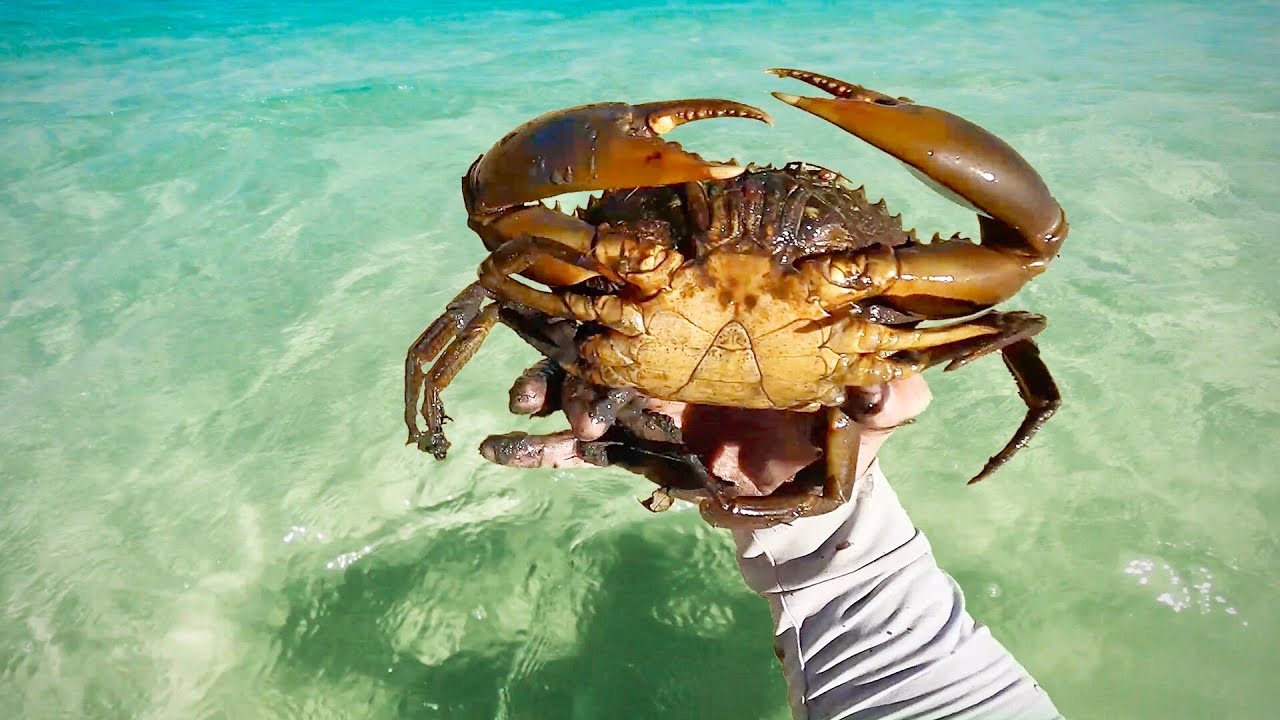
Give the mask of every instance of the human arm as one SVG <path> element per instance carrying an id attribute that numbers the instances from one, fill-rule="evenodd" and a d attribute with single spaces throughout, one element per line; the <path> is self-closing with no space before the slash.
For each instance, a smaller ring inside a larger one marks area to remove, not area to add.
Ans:
<path id="1" fill-rule="evenodd" d="M 867 426 L 889 428 L 865 431 L 861 437 L 859 477 L 852 500 L 830 513 L 763 530 L 733 530 L 739 565 L 749 587 L 769 601 L 773 617 L 775 644 L 787 681 L 792 710 L 796 718 L 1060 718 L 1050 699 L 1004 647 L 967 613 L 960 587 L 937 566 L 926 539 L 912 523 L 880 469 L 875 455 L 894 427 L 913 419 L 930 403 L 928 387 L 918 377 L 891 384 L 876 413 L 862 419 Z M 672 416 L 682 427 L 686 442 L 700 447 L 715 475 L 761 488 L 777 487 L 818 456 L 806 418 L 800 414 L 689 407 L 670 403 L 654 403 L 652 407 Z M 531 467 L 573 467 L 587 464 L 578 451 L 579 441 L 596 439 L 606 428 L 592 419 L 593 390 L 568 380 L 561 403 L 573 430 L 554 435 L 522 438 L 522 453 L 501 453 L 504 464 Z M 556 390 L 545 375 L 527 374 L 513 391 L 512 410 L 532 413 L 544 409 Z M 491 460 L 499 457 L 491 439 L 481 449 Z"/>

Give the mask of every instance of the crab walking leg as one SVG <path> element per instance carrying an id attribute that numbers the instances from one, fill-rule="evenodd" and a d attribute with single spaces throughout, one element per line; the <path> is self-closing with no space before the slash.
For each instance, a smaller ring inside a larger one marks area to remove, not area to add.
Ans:
<path id="1" fill-rule="evenodd" d="M 1041 333 L 1047 326 L 1047 320 L 1043 315 L 1022 311 L 1009 312 L 993 312 L 973 321 L 993 329 L 994 333 L 985 337 L 948 347 L 938 348 L 936 352 L 926 353 L 930 366 L 937 365 L 943 358 L 949 361 L 943 371 L 951 372 L 979 358 L 996 351 L 1002 350 L 1018 341 L 1031 339 Z"/>
<path id="2" fill-rule="evenodd" d="M 856 480 L 862 426 L 850 417 L 843 407 L 826 408 L 825 476 L 821 494 L 772 494 L 768 496 L 739 496 L 720 502 L 711 499 L 702 501 L 700 508 L 702 516 L 713 525 L 734 529 L 756 529 L 789 522 L 799 518 L 824 514 L 838 508 L 851 498 Z"/>
<path id="3" fill-rule="evenodd" d="M 617 466 L 647 478 L 665 491 L 674 490 L 705 497 L 702 492 L 719 498 L 732 485 L 711 474 L 699 456 L 684 449 L 681 444 L 639 439 L 627 435 L 614 427 L 600 439 L 593 441 L 577 441 L 576 446 L 578 454 L 589 463 L 602 467 Z"/>
<path id="4" fill-rule="evenodd" d="M 613 295 L 588 296 L 571 293 L 553 293 L 542 291 L 522 283 L 513 277 L 543 258 L 552 258 L 594 270 L 608 279 L 622 281 L 611 270 L 573 249 L 546 238 L 525 236 L 508 241 L 486 258 L 479 268 L 480 283 L 501 298 L 527 307 L 555 318 L 598 322 L 627 335 L 640 335 L 643 331 L 643 318 L 635 305 Z"/>
<path id="5" fill-rule="evenodd" d="M 997 351 L 1002 351 L 1021 341 L 1028 340 L 1040 334 L 1047 326 L 1047 320 L 1043 315 L 1023 311 L 991 312 L 969 323 L 986 327 L 992 332 L 988 335 L 959 343 L 940 345 L 911 353 L 929 368 L 947 361 L 944 370 L 948 372 L 956 370 L 984 356 Z"/>
<path id="6" fill-rule="evenodd" d="M 422 412 L 428 429 L 415 438 L 419 448 L 434 455 L 437 459 L 444 460 L 450 445 L 443 433 L 442 426 L 446 418 L 440 398 L 441 391 L 446 388 L 459 371 L 475 354 L 497 321 L 499 305 L 493 302 L 482 310 L 479 315 L 464 327 L 453 342 L 449 345 L 427 374 L 424 389 Z"/>
<path id="7" fill-rule="evenodd" d="M 1011 440 L 995 455 L 990 458 L 984 467 L 968 484 L 973 484 L 985 478 L 1007 462 L 1021 449 L 1026 446 L 1038 431 L 1053 415 L 1061 405 L 1061 395 L 1032 338 L 1047 326 L 1044 316 L 1023 312 L 992 313 L 979 319 L 994 329 L 997 333 L 980 338 L 912 353 L 912 362 L 927 368 L 947 361 L 946 371 L 951 371 L 992 352 L 999 351 L 1016 384 L 1027 409 L 1023 420 Z"/>
<path id="8" fill-rule="evenodd" d="M 847 353 L 873 353 L 928 348 L 998 333 L 998 329 L 979 323 L 963 323 L 946 326 L 905 329 L 858 320 L 846 325 L 829 340 L 827 345 L 838 352 Z"/>
<path id="9" fill-rule="evenodd" d="M 959 317 L 994 306 L 1012 297 L 1028 282 L 1044 271 L 1047 261 L 992 248 L 988 243 L 989 233 L 983 232 L 984 245 L 977 245 L 965 240 L 935 240 L 928 244 L 897 248 L 895 254 L 898 265 L 896 279 L 887 285 L 882 295 L 883 301 L 900 310 L 937 317 Z M 980 225 L 986 227 L 994 223 L 988 219 L 980 217 Z"/>
<path id="10" fill-rule="evenodd" d="M 987 308 L 1013 295 L 1021 285 L 1035 276 L 1024 272 L 1025 260 L 1001 251 L 959 240 L 936 240 L 928 245 L 906 245 L 893 248 L 878 246 L 859 251 L 838 253 L 806 260 L 798 267 L 809 283 L 814 296 L 827 311 L 835 313 L 851 304 L 871 297 L 901 310 L 939 319 L 967 315 Z"/>
<path id="11" fill-rule="evenodd" d="M 984 467 L 968 484 L 973 484 L 983 479 L 1007 462 L 1019 450 L 1026 446 L 1043 425 L 1052 417 L 1061 405 L 1061 395 L 1047 367 L 1040 356 L 1038 348 L 1033 341 L 1027 339 L 1017 341 L 1001 350 L 1003 360 L 1017 383 L 1020 395 L 1028 407 L 1027 413 L 1012 439 L 995 455 L 990 458 Z"/>
<path id="12" fill-rule="evenodd" d="M 677 445 L 683 444 L 683 434 L 681 429 L 668 415 L 646 408 L 647 397 L 639 396 L 616 410 L 615 422 L 636 436 L 650 441 L 671 443 Z"/>
<path id="13" fill-rule="evenodd" d="M 897 276 L 878 294 L 897 309 L 933 317 L 958 317 L 998 303 L 1012 296 L 1028 281 L 1041 273 L 1058 253 L 1069 232 L 1065 214 L 1037 172 L 1013 148 L 987 130 L 951 113 L 808 71 L 778 68 L 768 71 L 776 75 L 796 79 L 828 92 L 833 98 L 816 98 L 774 93 L 779 100 L 821 117 L 903 162 L 913 174 L 945 197 L 978 212 L 983 245 L 956 238 L 896 249 Z"/>
<path id="14" fill-rule="evenodd" d="M 633 388 L 598 388 L 600 394 L 588 407 L 587 414 L 593 423 L 602 427 L 619 426 L 643 440 L 676 445 L 683 445 L 683 434 L 672 417 L 647 409 L 648 398 Z"/>
<path id="15" fill-rule="evenodd" d="M 680 429 L 669 416 L 647 409 L 648 398 L 632 388 L 617 388 L 604 391 L 602 396 L 593 402 L 588 412 L 593 422 L 602 426 L 619 425 L 644 440 L 682 444 L 683 440 Z M 548 358 L 545 362 L 553 365 L 562 376 L 565 368 L 576 365 L 578 355 L 575 340 L 575 323 L 556 319 L 527 308 L 502 307 L 500 321 L 512 329 L 524 340 Z M 560 398 L 548 396 L 545 406 L 538 413 L 547 414 L 560 408 Z M 511 405 L 514 412 L 516 407 L 514 398 Z M 535 371 L 532 367 L 525 375 Z M 540 373 L 550 372 L 544 369 Z"/>
<path id="16" fill-rule="evenodd" d="M 965 323 L 942 327 L 906 329 L 882 325 L 851 317 L 834 330 L 825 347 L 841 356 L 841 364 L 832 378 L 834 385 L 848 387 L 869 387 L 921 372 L 930 366 L 915 352 L 900 358 L 893 353 L 951 345 L 999 333 L 999 329 L 981 323 Z"/>
<path id="17" fill-rule="evenodd" d="M 421 388 L 426 377 L 423 366 L 434 360 L 441 351 L 471 324 L 480 313 L 483 302 L 490 297 L 488 291 L 478 282 L 468 286 L 448 303 L 445 310 L 419 337 L 410 347 L 407 353 L 405 367 L 405 384 L 404 417 L 408 430 L 407 444 L 415 443 L 423 434 L 418 430 L 416 421 Z"/>
<path id="18" fill-rule="evenodd" d="M 492 252 L 511 239 L 526 236 L 534 236 L 548 238 L 582 253 L 588 252 L 595 236 L 595 227 L 578 218 L 539 204 L 535 204 L 492 216 L 470 216 L 469 225 L 481 238 L 486 248 Z M 598 274 L 575 264 L 543 257 L 521 273 L 525 277 L 545 285 L 563 287 L 574 285 Z"/>

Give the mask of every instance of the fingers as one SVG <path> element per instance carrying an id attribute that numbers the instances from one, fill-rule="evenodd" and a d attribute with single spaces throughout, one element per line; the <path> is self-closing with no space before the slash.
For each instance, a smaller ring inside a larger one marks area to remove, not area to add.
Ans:
<path id="1" fill-rule="evenodd" d="M 517 432 L 487 437 L 480 446 L 480 453 L 488 461 L 509 467 L 522 468 L 573 468 L 586 467 L 592 465 L 579 454 L 578 440 L 572 430 L 546 435 L 537 436 L 521 432 Z"/>
<path id="2" fill-rule="evenodd" d="M 678 430 L 686 404 L 642 398 L 635 389 L 604 389 L 570 376 L 554 361 L 545 358 L 527 369 L 509 390 L 509 410 L 514 414 L 542 417 L 563 409 L 577 438 L 584 441 L 596 440 L 623 417 L 621 422 L 646 439 L 671 441 L 673 429 Z M 667 416 L 670 421 L 637 415 L 642 409 Z"/>
<path id="3" fill-rule="evenodd" d="M 559 401 L 565 373 L 557 364 L 550 360 L 543 359 L 523 372 L 521 376 L 509 390 L 509 410 L 514 414 L 540 416 L 551 414 L 559 408 Z"/>
<path id="4" fill-rule="evenodd" d="M 882 428 L 889 430 L 911 422 L 926 410 L 933 398 L 927 383 L 921 375 L 915 375 L 886 384 L 880 388 L 879 408 L 871 414 L 859 419 L 868 427 L 874 429 Z"/>
<path id="5" fill-rule="evenodd" d="M 564 412 L 576 437 L 583 440 L 595 440 L 606 432 L 614 419 L 603 412 L 597 410 L 597 401 L 603 399 L 607 400 L 608 394 L 602 395 L 591 385 L 576 378 L 567 378 L 564 385 L 563 406 Z"/>
<path id="6" fill-rule="evenodd" d="M 518 415 L 545 416 L 562 409 L 572 425 L 570 430 L 546 435 L 534 435 L 518 432 L 490 436 L 481 443 L 480 452 L 485 459 L 500 465 L 519 468 L 575 468 L 601 464 L 599 457 L 593 461 L 584 456 L 584 450 L 594 446 L 582 443 L 596 440 L 615 424 L 619 411 L 636 401 L 638 392 L 627 389 L 603 390 L 566 374 L 557 363 L 545 358 L 527 369 L 509 390 L 509 410 Z"/>
<path id="7" fill-rule="evenodd" d="M 639 437 L 647 439 L 647 432 L 631 427 L 640 407 L 671 419 L 661 424 L 650 418 L 656 440 L 681 444 L 704 460 L 713 475 L 736 486 L 741 494 L 766 496 L 822 456 L 821 435 L 815 423 L 820 414 L 697 406 L 641 398 L 636 391 L 627 389 L 606 390 L 567 375 L 555 364 L 545 360 L 527 370 L 511 389 L 511 410 L 519 414 L 545 415 L 562 408 L 572 429 L 548 435 L 531 435 L 519 432 L 487 437 L 480 447 L 481 455 L 493 463 L 515 468 L 573 468 L 607 465 L 599 438 L 619 421 Z M 912 421 L 928 407 L 933 397 L 926 382 L 918 375 L 873 388 L 861 389 L 865 410 L 856 420 L 866 429 L 860 434 L 859 473 L 864 472 L 894 429 Z M 672 428 L 684 436 L 673 440 Z"/>
<path id="8" fill-rule="evenodd" d="M 566 377 L 564 370 L 551 360 L 544 359 L 527 369 L 509 390 L 509 410 L 514 414 L 538 416 L 548 415 L 562 409 L 570 420 L 573 431 L 581 439 L 594 440 L 604 433 L 612 423 L 612 418 L 593 411 L 599 397 L 597 391 L 588 384 L 576 378 Z"/>
<path id="9" fill-rule="evenodd" d="M 597 400 L 597 395 L 590 385 L 570 376 L 554 361 L 543 359 L 523 372 L 509 390 L 509 410 L 514 414 L 541 417 L 562 409 L 571 421 L 572 430 L 546 435 L 534 435 L 518 432 L 489 436 L 481 443 L 480 453 L 486 460 L 504 466 L 520 468 L 574 468 L 592 465 L 581 454 L 578 440 L 594 440 L 604 433 L 612 423 L 612 418 L 602 418 L 590 411 Z"/>
<path id="10" fill-rule="evenodd" d="M 881 395 L 878 399 L 878 409 L 858 421 L 865 427 L 859 438 L 859 475 L 864 474 L 877 457 L 880 449 L 897 428 L 912 422 L 930 405 L 932 395 L 925 380 L 917 375 L 883 385 L 880 390 Z"/>

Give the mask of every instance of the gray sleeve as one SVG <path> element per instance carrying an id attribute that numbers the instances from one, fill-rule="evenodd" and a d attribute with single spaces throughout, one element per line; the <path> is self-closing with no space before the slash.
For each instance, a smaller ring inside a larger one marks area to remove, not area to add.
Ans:
<path id="1" fill-rule="evenodd" d="M 966 718 L 1036 720 L 1062 718 L 1049 697 L 985 626 L 975 622 L 965 609 L 963 594 L 955 581 L 937 566 L 926 538 L 913 525 L 876 463 L 856 485 L 856 498 L 832 513 L 765 530 L 735 532 L 739 563 L 748 585 L 770 602 L 775 625 L 775 648 L 786 674 L 793 717 L 803 719 Z"/>

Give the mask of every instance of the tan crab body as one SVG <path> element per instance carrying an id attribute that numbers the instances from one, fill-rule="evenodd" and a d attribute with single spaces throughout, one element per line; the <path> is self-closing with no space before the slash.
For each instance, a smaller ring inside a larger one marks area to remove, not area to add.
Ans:
<path id="1" fill-rule="evenodd" d="M 729 404 L 741 408 L 810 411 L 843 403 L 848 386 L 870 386 L 899 378 L 917 368 L 883 361 L 875 352 L 880 346 L 884 327 L 855 316 L 834 317 L 823 308 L 805 273 L 780 273 L 772 257 L 754 254 L 715 253 L 702 264 L 685 264 L 673 275 L 670 288 L 637 305 L 644 322 L 642 334 L 605 333 L 586 340 L 581 349 L 585 377 L 607 387 L 633 387 L 652 397 L 698 404 Z"/>
<path id="2" fill-rule="evenodd" d="M 567 373 L 628 394 L 634 404 L 649 398 L 695 404 L 826 413 L 820 488 L 795 483 L 766 497 L 723 497 L 699 460 L 684 449 L 678 431 L 640 413 L 615 416 L 628 435 L 613 444 L 629 455 L 622 463 L 674 488 L 691 474 L 708 480 L 703 512 L 722 524 L 769 524 L 829 511 L 848 499 L 857 462 L 859 423 L 854 393 L 942 364 L 951 369 L 999 351 L 1029 409 L 1017 433 L 971 482 L 1005 464 L 1056 410 L 1061 398 L 1032 338 L 1047 325 L 1042 315 L 993 310 L 1046 269 L 1068 235 L 1065 214 L 1030 164 L 993 133 L 950 113 L 811 72 L 778 68 L 770 72 L 818 87 L 833 97 L 813 98 L 774 93 L 779 100 L 823 118 L 900 160 L 936 190 L 978 212 L 981 243 L 956 236 L 921 243 L 886 208 L 830 170 L 798 162 L 776 169 L 706 161 L 659 136 L 682 124 L 707 118 L 738 117 L 772 123 L 767 113 L 745 104 L 710 99 L 586 105 L 545 114 L 510 132 L 474 163 L 461 182 L 470 225 L 491 252 L 480 265 L 478 282 L 465 289 L 411 347 L 406 359 L 405 416 L 410 442 L 442 459 L 448 449 L 440 394 L 499 321 L 513 329 Z M 606 192 L 573 216 L 547 207 L 539 200 L 583 190 Z"/>

